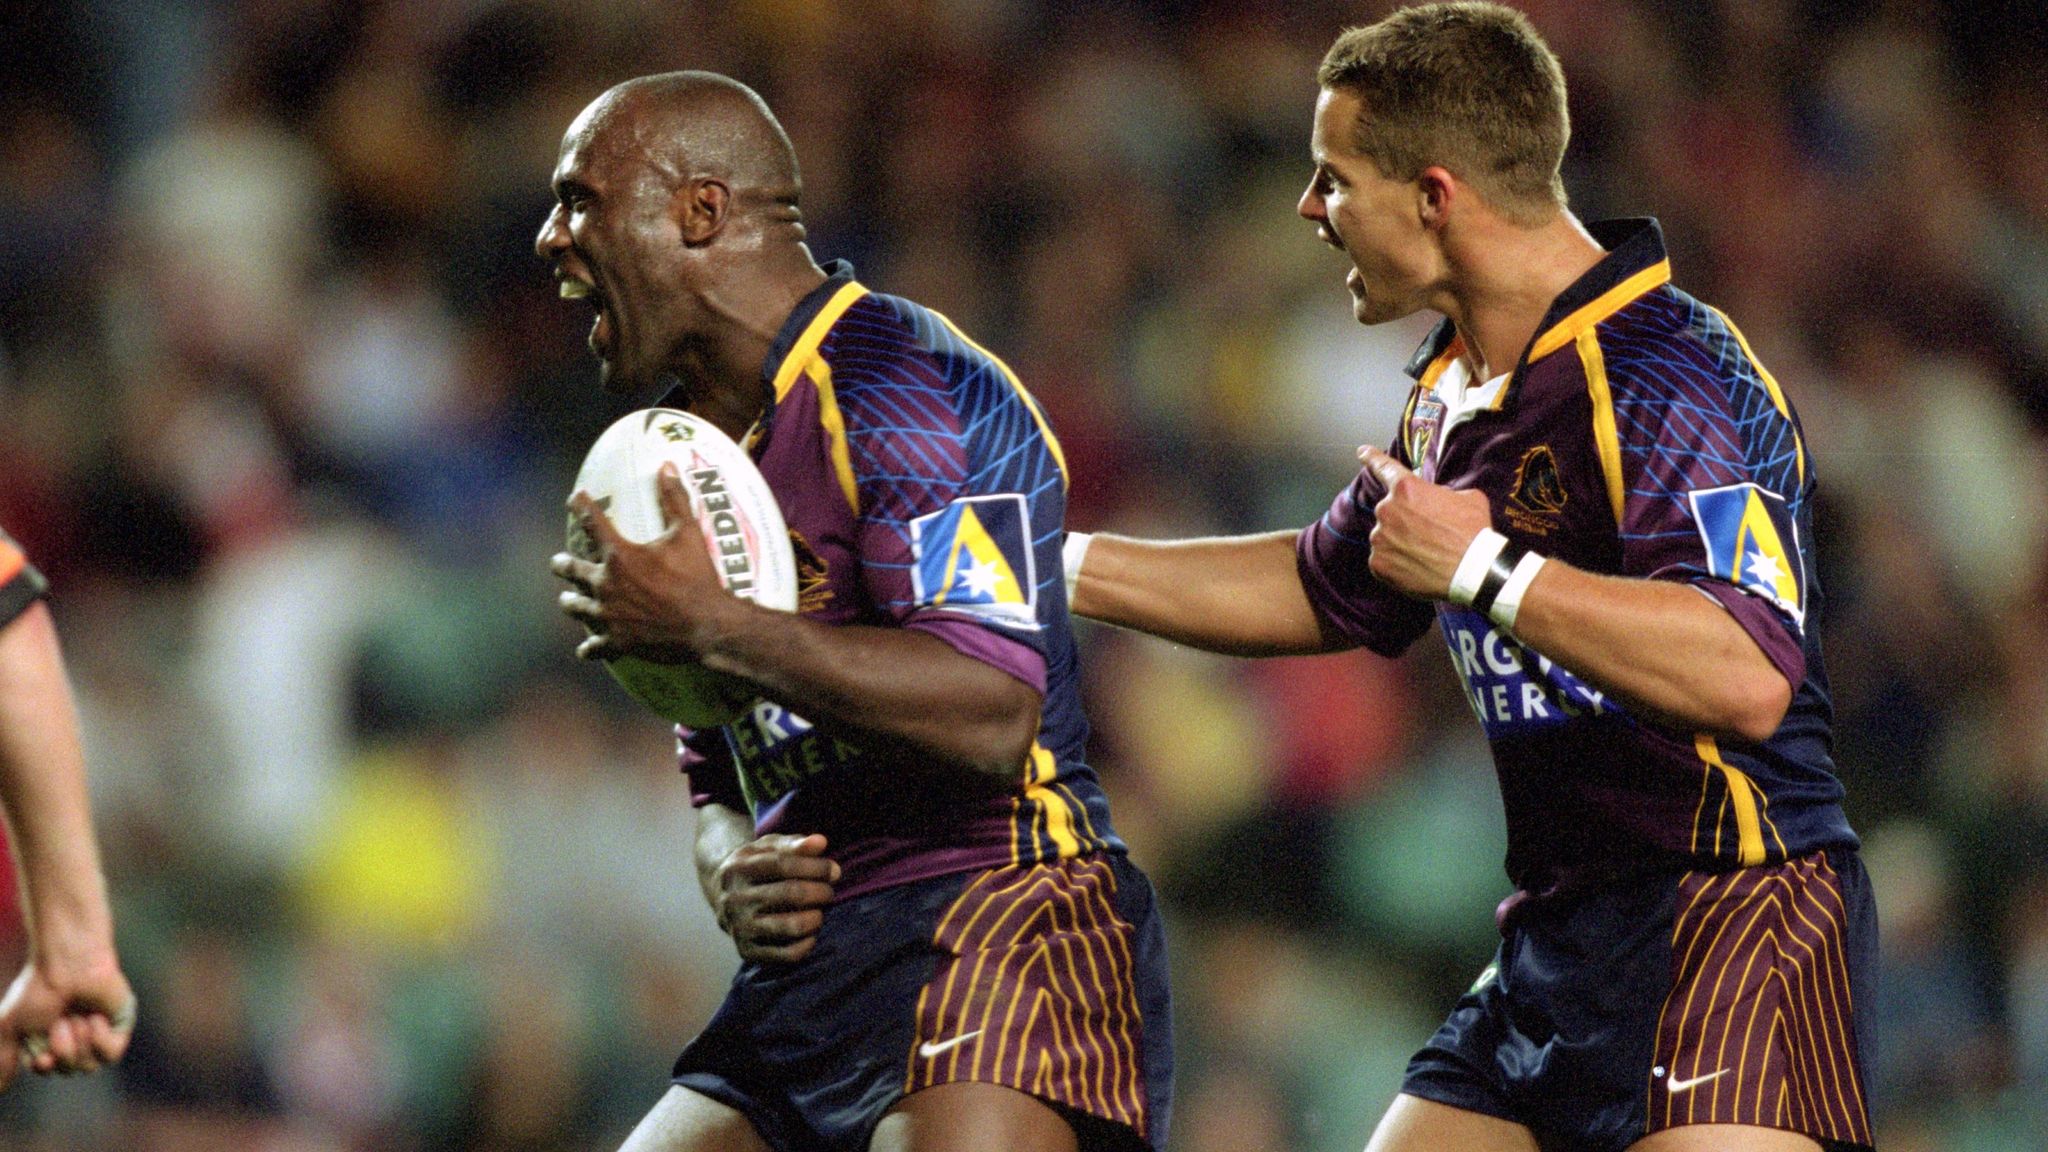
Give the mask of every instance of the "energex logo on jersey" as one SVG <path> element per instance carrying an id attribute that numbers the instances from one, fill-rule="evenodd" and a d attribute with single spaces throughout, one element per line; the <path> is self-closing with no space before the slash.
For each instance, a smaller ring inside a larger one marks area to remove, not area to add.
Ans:
<path id="1" fill-rule="evenodd" d="M 1443 605 L 1438 616 L 1455 666 L 1464 685 L 1469 701 L 1491 740 L 1560 725 L 1582 717 L 1626 717 L 1618 703 L 1546 658 L 1525 648 L 1508 633 L 1474 610 Z"/>
<path id="2" fill-rule="evenodd" d="M 862 756 L 859 746 L 839 736 L 817 730 L 811 722 L 773 702 L 762 700 L 725 730 L 737 763 L 742 790 L 756 814 L 811 778 L 854 763 Z"/>

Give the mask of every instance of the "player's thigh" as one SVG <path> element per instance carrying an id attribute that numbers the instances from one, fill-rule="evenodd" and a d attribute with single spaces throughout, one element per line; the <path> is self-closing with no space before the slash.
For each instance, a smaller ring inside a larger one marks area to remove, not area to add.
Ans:
<path id="1" fill-rule="evenodd" d="M 1063 1115 L 1047 1103 L 1017 1090 L 999 1085 L 963 1081 L 942 1084 L 913 1093 L 899 1101 L 880 1122 L 870 1144 L 870 1152 L 948 1152 L 969 1148 L 981 1152 L 1078 1152 L 1077 1135 Z"/>
<path id="2" fill-rule="evenodd" d="M 627 1138 L 619 1152 L 773 1152 L 741 1112 L 685 1087 L 671 1087 Z"/>
<path id="3" fill-rule="evenodd" d="M 1538 1152 L 1539 1147 L 1532 1133 L 1523 1126 L 1495 1117 L 1406 1094 L 1397 1095 L 1375 1130 L 1365 1152 Z"/>
<path id="4" fill-rule="evenodd" d="M 1708 1124 L 1683 1126 L 1659 1131 L 1631 1145 L 1629 1152 L 1818 1152 L 1821 1146 L 1812 1138 L 1798 1133 L 1749 1125 Z"/>

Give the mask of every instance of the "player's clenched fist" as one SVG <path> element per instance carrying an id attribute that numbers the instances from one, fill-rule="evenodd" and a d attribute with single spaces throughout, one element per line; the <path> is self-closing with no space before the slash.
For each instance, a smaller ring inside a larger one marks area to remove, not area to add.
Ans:
<path id="1" fill-rule="evenodd" d="M 764 835 L 742 845 L 719 865 L 714 875 L 715 907 L 718 922 L 733 938 L 744 960 L 793 962 L 811 951 L 840 873 L 840 865 L 825 857 L 826 837 L 815 835 Z"/>
<path id="2" fill-rule="evenodd" d="M 19 1069 L 43 1075 L 91 1073 L 120 1060 L 127 1049 L 136 1021 L 135 996 L 109 950 L 75 969 L 63 963 L 27 964 L 0 1001 L 0 1088 L 5 1088 Z"/>
<path id="3" fill-rule="evenodd" d="M 1367 444 L 1359 449 L 1360 463 L 1375 476 L 1387 494 L 1375 506 L 1376 522 L 1370 537 L 1371 550 L 1369 566 L 1375 576 L 1398 591 L 1420 599 L 1441 600 L 1449 598 L 1452 576 L 1476 536 L 1492 525 L 1487 497 L 1477 490 L 1456 490 L 1424 480 L 1380 449 Z"/>

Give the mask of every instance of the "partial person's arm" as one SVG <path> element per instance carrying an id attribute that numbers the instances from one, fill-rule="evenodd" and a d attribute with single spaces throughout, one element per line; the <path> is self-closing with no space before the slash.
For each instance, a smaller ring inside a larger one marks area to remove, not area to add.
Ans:
<path id="1" fill-rule="evenodd" d="M 825 625 L 736 598 L 722 588 L 699 534 L 674 527 L 693 523 L 686 493 L 672 468 L 663 469 L 658 486 L 671 529 L 647 544 L 630 543 L 583 492 L 570 504 L 600 549 L 601 562 L 585 561 L 563 552 L 553 559 L 553 571 L 577 587 L 562 594 L 562 608 L 593 632 L 577 651 L 585 660 L 632 656 L 665 662 L 694 661 L 753 682 L 766 697 L 815 722 L 878 746 L 900 748 L 906 764 L 960 770 L 992 787 L 1015 788 L 1039 725 L 1042 697 L 1036 689 L 995 666 L 963 654 L 938 637 L 913 629 Z"/>
<path id="2" fill-rule="evenodd" d="M 0 796 L 15 849 L 30 940 L 30 959 L 0 1004 L 0 1087 L 14 1076 L 24 1044 L 32 1053 L 27 1065 L 40 1073 L 91 1071 L 124 1055 L 133 1024 L 133 995 L 116 956 L 111 914 L 92 824 L 75 711 L 52 618 L 45 604 L 35 603 L 0 630 Z"/>
<path id="3" fill-rule="evenodd" d="M 1761 741 L 1777 730 L 1791 701 L 1792 687 L 1745 629 L 1718 603 L 1683 583 L 1600 575 L 1546 558 L 1522 595 L 1512 631 L 1523 643 L 1601 689 L 1676 727 Z M 1414 598 L 1447 600 L 1455 571 L 1481 531 L 1491 527 L 1490 508 L 1483 492 L 1451 489 L 1422 480 L 1383 452 L 1367 446 L 1359 456 L 1387 488 L 1371 538 L 1371 569 L 1381 580 Z"/>
<path id="4" fill-rule="evenodd" d="M 1793 696 L 1790 683 L 1728 610 L 1690 585 L 1661 580 L 1635 579 L 1594 574 L 1551 559 L 1537 573 L 1523 601 L 1513 631 L 1525 644 L 1620 699 L 1631 701 L 1674 726 L 1761 742 L 1771 736 L 1783 721 Z"/>
<path id="5" fill-rule="evenodd" d="M 841 871 L 838 864 L 823 855 L 828 844 L 824 835 L 771 835 L 754 837 L 752 818 L 744 812 L 714 802 L 699 807 L 694 856 L 703 892 L 720 926 L 731 935 L 742 957 L 751 961 L 796 961 L 811 952 Z"/>
<path id="6" fill-rule="evenodd" d="M 1208 651 L 1244 656 L 1310 654 L 1345 646 L 1325 636 L 1301 582 L 1297 563 L 1295 530 L 1256 535 L 1172 541 L 1151 541 L 1097 533 L 1090 536 L 1077 572 L 1069 574 L 1073 589 L 1069 610 L 1079 616 L 1143 632 Z"/>

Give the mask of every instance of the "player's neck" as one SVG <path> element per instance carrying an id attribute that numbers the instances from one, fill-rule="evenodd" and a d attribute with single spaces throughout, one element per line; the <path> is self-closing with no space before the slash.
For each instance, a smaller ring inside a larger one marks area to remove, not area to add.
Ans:
<path id="1" fill-rule="evenodd" d="M 1555 299 L 1606 254 L 1571 214 L 1561 211 L 1554 220 L 1530 229 L 1497 222 L 1463 246 L 1457 261 L 1459 274 L 1447 312 L 1464 339 L 1467 361 L 1475 380 L 1485 380 L 1514 370 Z"/>
<path id="2" fill-rule="evenodd" d="M 692 382 L 692 411 L 711 421 L 736 440 L 760 417 L 767 400 L 763 384 L 763 368 L 786 321 L 807 294 L 825 280 L 825 274 L 806 257 L 802 265 L 774 274 L 733 277 L 707 288 L 701 295 L 702 307 L 715 319 L 711 331 L 684 352 L 685 365 L 678 374 Z"/>

